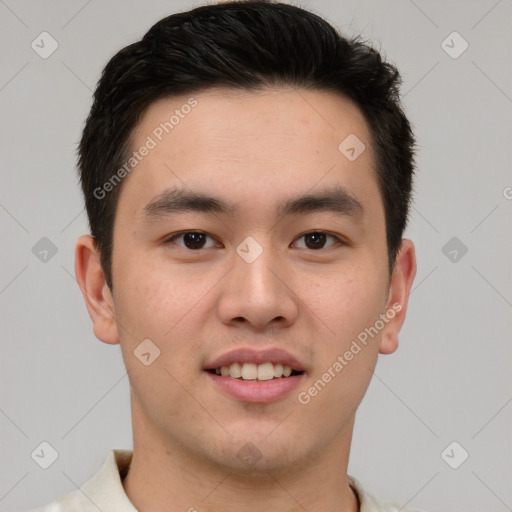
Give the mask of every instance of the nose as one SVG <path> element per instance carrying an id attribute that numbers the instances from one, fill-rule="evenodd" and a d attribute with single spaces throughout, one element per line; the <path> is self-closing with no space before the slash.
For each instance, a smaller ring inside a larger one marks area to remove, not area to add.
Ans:
<path id="1" fill-rule="evenodd" d="M 223 323 L 227 325 L 236 325 L 245 324 L 255 331 L 265 331 L 277 327 L 285 327 L 294 323 L 298 315 L 298 298 L 294 292 L 290 276 L 291 269 L 287 269 L 285 264 L 269 248 L 265 248 L 255 260 L 245 259 L 238 254 L 235 255 L 234 266 L 223 281 L 223 287 L 218 300 L 217 309 L 218 314 Z"/>

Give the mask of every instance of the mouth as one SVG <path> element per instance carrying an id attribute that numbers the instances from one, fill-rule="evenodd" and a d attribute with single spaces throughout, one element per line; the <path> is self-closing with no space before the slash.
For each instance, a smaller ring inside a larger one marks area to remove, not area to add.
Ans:
<path id="1" fill-rule="evenodd" d="M 279 349 L 256 351 L 252 349 L 239 349 L 226 354 L 216 359 L 205 367 L 204 371 L 213 383 L 224 393 L 240 401 L 265 403 L 281 399 L 297 386 L 306 373 L 303 366 L 297 359 L 287 352 Z"/>
<path id="2" fill-rule="evenodd" d="M 261 382 L 278 379 L 287 378 L 294 376 L 301 375 L 303 371 L 293 369 L 292 367 L 278 363 L 266 362 L 262 364 L 234 362 L 228 366 L 226 365 L 206 370 L 210 373 L 219 376 L 232 378 L 245 381 L 254 381 Z"/>

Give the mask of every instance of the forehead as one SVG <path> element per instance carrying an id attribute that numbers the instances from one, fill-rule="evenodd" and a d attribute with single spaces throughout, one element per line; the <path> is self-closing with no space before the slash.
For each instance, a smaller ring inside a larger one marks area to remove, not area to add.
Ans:
<path id="1" fill-rule="evenodd" d="M 221 144 L 236 155 L 238 149 L 245 151 L 249 144 L 260 149 L 259 144 L 270 138 L 286 141 L 304 139 L 311 141 L 305 149 L 314 145 L 320 151 L 329 147 L 337 149 L 339 137 L 356 132 L 360 139 L 368 139 L 367 124 L 359 108 L 349 99 L 336 92 L 287 88 L 252 90 L 239 90 L 224 88 L 212 88 L 194 94 L 157 100 L 148 107 L 134 131 L 134 146 L 138 145 L 148 135 L 152 135 L 157 143 L 168 142 L 173 139 L 177 142 L 192 142 L 197 149 L 213 142 Z M 231 145 L 233 139 L 246 141 L 247 145 L 243 147 Z M 193 140 L 183 141 L 192 131 L 194 135 Z"/>
<path id="2" fill-rule="evenodd" d="M 151 148 L 127 177 L 122 187 L 130 189 L 130 202 L 140 211 L 152 197 L 175 185 L 199 192 L 209 191 L 218 196 L 235 198 L 241 203 L 276 198 L 280 191 L 289 195 L 303 194 L 321 182 L 326 186 L 340 184 L 356 195 L 366 191 L 377 192 L 369 130 L 363 115 L 353 102 L 334 92 L 285 88 L 252 91 L 217 88 L 200 91 L 194 94 L 160 99 L 149 106 L 134 131 L 131 139 L 132 151 L 138 151 L 146 146 Z"/>

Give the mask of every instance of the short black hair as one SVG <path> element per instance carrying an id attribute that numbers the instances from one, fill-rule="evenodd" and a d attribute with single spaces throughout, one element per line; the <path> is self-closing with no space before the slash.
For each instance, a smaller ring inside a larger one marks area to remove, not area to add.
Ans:
<path id="1" fill-rule="evenodd" d="M 122 184 L 106 187 L 129 158 L 132 133 L 143 113 L 158 99 L 192 93 L 218 86 L 246 90 L 254 90 L 282 86 L 334 92 L 352 100 L 362 112 L 369 127 L 376 160 L 377 179 L 384 204 L 389 267 L 392 271 L 407 221 L 414 170 L 414 135 L 400 104 L 399 89 L 401 78 L 396 68 L 385 61 L 377 50 L 357 37 L 348 39 L 321 17 L 300 7 L 289 4 L 264 0 L 240 0 L 202 6 L 161 19 L 137 42 L 124 47 L 108 62 L 97 85 L 91 110 L 85 124 L 78 151 L 80 178 L 92 235 L 101 256 L 101 263 L 108 285 L 112 290 L 112 272 L 113 228 L 118 196 Z M 117 174 L 119 179 L 127 173 Z"/>

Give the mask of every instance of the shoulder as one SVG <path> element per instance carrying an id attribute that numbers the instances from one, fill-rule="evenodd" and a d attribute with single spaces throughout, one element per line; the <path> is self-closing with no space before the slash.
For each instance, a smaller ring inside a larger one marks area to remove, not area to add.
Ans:
<path id="1" fill-rule="evenodd" d="M 89 500 L 85 497 L 81 491 L 75 490 L 61 496 L 47 505 L 30 510 L 26 512 L 98 512 L 97 507 Z"/>
<path id="2" fill-rule="evenodd" d="M 115 449 L 109 451 L 102 465 L 94 476 L 77 489 L 62 495 L 47 505 L 32 509 L 26 512 L 96 512 L 100 511 L 105 512 L 121 510 L 125 512 L 137 512 L 124 491 L 122 480 L 131 462 L 133 451 L 129 450 L 119 450 Z"/>
<path id="3" fill-rule="evenodd" d="M 348 478 L 350 486 L 358 496 L 360 504 L 360 512 L 422 512 L 418 510 L 409 508 L 399 504 L 387 501 L 381 501 L 365 490 L 360 482 L 349 474 Z"/>

